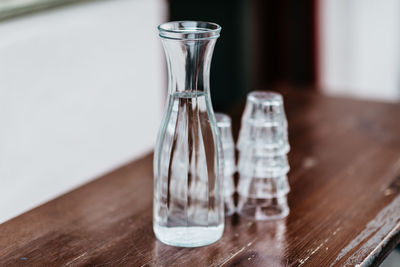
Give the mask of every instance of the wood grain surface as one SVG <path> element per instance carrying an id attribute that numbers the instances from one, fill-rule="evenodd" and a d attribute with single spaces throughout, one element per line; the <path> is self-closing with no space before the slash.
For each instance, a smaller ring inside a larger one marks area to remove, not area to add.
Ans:
<path id="1" fill-rule="evenodd" d="M 304 91 L 293 93 L 283 90 L 289 123 L 289 138 L 292 149 L 289 155 L 291 170 L 289 177 L 291 191 L 288 196 L 291 212 L 286 219 L 267 222 L 253 222 L 234 215 L 226 219 L 226 227 L 222 239 L 213 245 L 191 249 L 178 248 L 167 246 L 156 240 L 152 231 L 152 155 L 148 155 L 116 170 L 58 198 L 0 225 L 0 266 L 28 265 L 33 266 L 283 266 L 367 266 L 379 264 L 400 240 L 400 105 L 369 102 L 327 97 Z M 240 125 L 241 106 L 232 112 L 235 136 Z"/>

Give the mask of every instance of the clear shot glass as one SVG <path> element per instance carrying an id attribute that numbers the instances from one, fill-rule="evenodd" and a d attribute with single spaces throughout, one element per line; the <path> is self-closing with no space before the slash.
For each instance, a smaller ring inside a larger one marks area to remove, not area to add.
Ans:
<path id="1" fill-rule="evenodd" d="M 288 138 L 288 125 L 284 109 L 283 100 L 282 96 L 278 93 L 273 92 L 255 91 L 248 95 L 245 109 L 242 118 L 242 122 L 237 147 L 239 151 L 238 169 L 239 173 L 239 182 L 237 190 L 239 195 L 239 200 L 237 210 L 241 216 L 256 220 L 269 220 L 282 218 L 288 215 L 289 211 L 286 197 L 290 189 L 287 177 L 290 168 L 286 156 L 290 149 Z"/>
<path id="2" fill-rule="evenodd" d="M 283 197 L 289 193 L 290 189 L 289 183 L 286 175 L 276 177 L 256 178 L 249 176 L 241 175 L 238 187 L 238 192 L 240 196 L 247 198 L 259 199 L 263 198 L 267 199 Z"/>
<path id="3" fill-rule="evenodd" d="M 236 171 L 235 158 L 235 145 L 233 140 L 232 131 L 231 120 L 229 116 L 225 114 L 221 113 L 215 113 L 218 128 L 220 133 L 222 146 L 222 150 L 224 181 L 223 180 L 224 192 L 224 196 L 225 216 L 230 216 L 235 212 L 235 208 L 233 196 L 235 192 L 235 187 L 233 177 Z"/>
<path id="4" fill-rule="evenodd" d="M 262 156 L 256 154 L 256 148 L 250 148 L 244 148 L 240 153 L 238 164 L 238 169 L 240 174 L 243 175 L 250 176 L 254 178 L 258 178 L 277 177 L 285 175 L 289 172 L 290 168 L 286 155 L 274 155 L 270 156 L 260 155 Z"/>
<path id="5" fill-rule="evenodd" d="M 289 168 L 287 161 L 286 155 L 282 155 L 271 157 L 265 157 L 245 156 L 241 155 L 238 166 L 239 174 L 239 182 L 237 190 L 239 195 L 239 199 L 237 211 L 241 216 L 255 220 L 270 220 L 282 218 L 288 215 L 289 209 L 287 204 L 286 197 L 290 190 L 287 175 Z"/>
<path id="6" fill-rule="evenodd" d="M 271 198 L 255 198 L 239 195 L 238 208 L 238 212 L 240 216 L 253 220 L 261 221 L 264 220 L 271 220 L 280 219 L 286 217 L 289 213 L 289 209 L 286 196 L 275 197 Z"/>
<path id="7" fill-rule="evenodd" d="M 242 117 L 242 121 L 237 147 L 240 151 L 247 147 L 251 146 L 257 148 L 258 154 L 271 155 L 282 155 L 288 153 L 290 149 L 288 138 L 287 121 L 284 109 L 282 96 L 278 93 L 272 92 L 254 91 L 248 94 L 245 109 Z"/>

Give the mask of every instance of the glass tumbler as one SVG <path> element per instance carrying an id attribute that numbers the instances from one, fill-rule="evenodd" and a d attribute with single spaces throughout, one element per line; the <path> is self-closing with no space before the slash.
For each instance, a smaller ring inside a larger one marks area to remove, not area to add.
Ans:
<path id="1" fill-rule="evenodd" d="M 244 112 L 242 116 L 242 119 L 237 146 L 238 150 L 251 146 L 257 148 L 258 152 L 264 155 L 270 154 L 274 155 L 278 154 L 282 155 L 288 153 L 290 149 L 287 131 L 287 121 L 283 105 L 283 99 L 280 93 L 259 91 L 254 91 L 248 94 Z"/>
<path id="2" fill-rule="evenodd" d="M 238 171 L 240 176 L 238 187 L 239 200 L 238 205 L 238 213 L 242 216 L 257 220 L 267 220 L 285 217 L 289 212 L 286 197 L 290 189 L 287 177 L 289 166 L 286 155 L 290 148 L 288 140 L 286 115 L 285 115 L 282 96 L 279 93 L 254 91 L 248 95 L 245 110 L 242 117 L 242 122 L 237 147 L 239 151 Z"/>
<path id="3" fill-rule="evenodd" d="M 289 213 L 289 209 L 286 196 L 282 196 L 270 198 L 256 198 L 246 197 L 239 195 L 238 206 L 238 213 L 243 217 L 254 220 L 271 220 L 280 219 L 286 217 Z"/>
<path id="4" fill-rule="evenodd" d="M 215 23 L 191 21 L 178 21 L 161 24 L 158 28 L 166 56 L 169 76 L 167 104 L 159 132 L 154 153 L 154 191 L 153 214 L 153 229 L 156 236 L 163 243 L 175 246 L 188 247 L 203 246 L 217 241 L 222 236 L 224 225 L 223 170 L 220 160 L 221 146 L 220 137 L 211 103 L 209 83 L 209 78 L 211 59 L 215 43 L 220 33 L 221 27 Z"/>
<path id="5" fill-rule="evenodd" d="M 289 208 L 287 204 L 286 197 L 290 190 L 287 175 L 289 168 L 287 163 L 286 156 L 279 156 L 270 158 L 266 157 L 254 161 L 255 158 L 249 157 L 244 160 L 240 159 L 242 163 L 238 168 L 239 172 L 239 180 L 238 189 L 239 199 L 237 211 L 242 216 L 256 220 L 268 220 L 286 217 L 289 212 Z"/>
<path id="6" fill-rule="evenodd" d="M 235 192 L 234 178 L 233 176 L 236 171 L 235 160 L 235 145 L 233 139 L 232 133 L 231 120 L 229 116 L 225 114 L 221 113 L 215 113 L 218 128 L 220 132 L 222 147 L 223 157 L 222 161 L 224 166 L 223 168 L 224 178 L 224 184 L 223 182 L 224 190 L 225 216 L 230 216 L 235 212 L 235 208 L 233 196 Z"/>

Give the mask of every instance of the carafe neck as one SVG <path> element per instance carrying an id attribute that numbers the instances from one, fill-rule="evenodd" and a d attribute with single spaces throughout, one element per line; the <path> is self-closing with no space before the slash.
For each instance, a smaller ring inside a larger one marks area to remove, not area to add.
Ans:
<path id="1" fill-rule="evenodd" d="M 168 89 L 169 87 L 169 93 L 181 93 L 185 91 L 195 91 L 207 93 L 209 92 L 209 80 L 211 60 L 213 50 L 215 43 L 215 39 L 207 40 L 172 40 L 164 39 L 163 44 L 167 58 L 169 82 Z"/>
<path id="2" fill-rule="evenodd" d="M 172 22 L 160 25 L 159 29 L 168 64 L 169 84 L 168 86 L 170 94 L 188 92 L 200 92 L 209 93 L 209 83 L 211 59 L 216 40 L 219 36 L 220 28 L 218 25 L 212 23 L 194 22 Z"/>

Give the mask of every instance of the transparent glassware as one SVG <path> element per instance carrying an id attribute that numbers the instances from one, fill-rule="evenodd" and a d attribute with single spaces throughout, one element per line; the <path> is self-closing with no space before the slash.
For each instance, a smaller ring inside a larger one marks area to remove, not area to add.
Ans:
<path id="1" fill-rule="evenodd" d="M 239 214 L 243 217 L 254 220 L 271 220 L 280 219 L 286 217 L 289 213 L 289 209 L 286 196 L 283 196 L 271 198 L 258 198 L 244 197 L 239 195 L 238 206 L 238 210 Z"/>
<path id="2" fill-rule="evenodd" d="M 286 196 L 290 190 L 287 175 L 290 169 L 286 155 L 290 149 L 288 138 L 288 127 L 283 105 L 283 99 L 280 94 L 272 92 L 255 91 L 248 94 L 245 110 L 242 117 L 242 122 L 237 147 L 240 153 L 238 162 L 239 180 L 238 189 L 239 199 L 237 211 L 242 216 L 256 220 L 268 220 L 282 218 L 288 215 L 289 211 Z"/>
<path id="3" fill-rule="evenodd" d="M 212 54 L 216 40 L 219 36 L 221 27 L 211 22 L 179 21 L 161 24 L 158 28 L 167 59 L 169 79 L 166 109 L 159 132 L 154 153 L 154 192 L 153 215 L 153 229 L 156 236 L 161 242 L 169 245 L 185 247 L 194 247 L 206 245 L 217 241 L 222 235 L 224 228 L 223 168 L 221 163 L 222 153 L 222 147 L 210 96 L 209 75 Z"/>
<path id="4" fill-rule="evenodd" d="M 238 189 L 239 199 L 237 211 L 240 215 L 255 220 L 271 220 L 286 217 L 289 213 L 289 209 L 286 197 L 290 190 L 290 188 L 286 174 L 290 168 L 280 169 L 276 167 L 280 165 L 280 163 L 269 170 L 265 165 L 261 169 L 259 164 L 254 164 L 250 161 L 248 164 L 244 164 L 244 168 L 239 168 L 239 180 Z"/>
<path id="5" fill-rule="evenodd" d="M 260 198 L 274 198 L 286 196 L 289 193 L 290 189 L 288 181 L 287 176 L 285 175 L 274 177 L 259 178 L 255 178 L 252 176 L 246 176 L 245 174 L 241 174 L 239 183 L 238 188 L 238 192 L 240 196 L 247 197 L 255 199 Z"/>
<path id="6" fill-rule="evenodd" d="M 235 193 L 234 176 L 235 171 L 236 173 L 235 156 L 235 145 L 232 134 L 232 130 L 231 121 L 230 117 L 226 114 L 222 113 L 215 113 L 218 128 L 220 133 L 222 145 L 223 156 L 221 161 L 223 161 L 224 179 L 223 177 L 224 183 L 223 182 L 224 192 L 225 216 L 230 216 L 235 212 L 235 208 L 233 194 Z"/>
<path id="7" fill-rule="evenodd" d="M 275 177 L 280 176 L 287 174 L 290 169 L 287 159 L 286 155 L 256 155 L 257 148 L 249 147 L 241 150 L 238 164 L 238 168 L 241 174 L 245 174 L 252 177 L 257 178 Z"/>
<path id="8" fill-rule="evenodd" d="M 249 146 L 257 147 L 257 150 L 264 155 L 268 154 L 281 155 L 288 153 L 290 149 L 287 132 L 287 121 L 283 105 L 283 99 L 280 93 L 260 91 L 254 91 L 248 94 L 244 112 L 242 116 L 242 121 L 238 139 L 237 148 L 240 150 Z"/>

